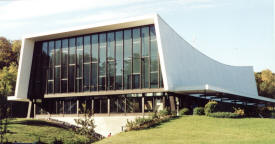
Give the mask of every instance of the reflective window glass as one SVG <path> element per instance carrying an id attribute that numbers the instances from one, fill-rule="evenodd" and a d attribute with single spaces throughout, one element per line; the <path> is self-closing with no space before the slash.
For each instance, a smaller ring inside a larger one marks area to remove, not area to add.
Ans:
<path id="1" fill-rule="evenodd" d="M 43 65 L 44 67 L 48 67 L 48 62 L 49 64 L 48 59 L 48 43 L 47 42 L 43 42 L 42 47 L 42 51 Z"/>
<path id="2" fill-rule="evenodd" d="M 132 66 L 132 41 L 131 30 L 124 30 L 124 89 L 130 89 L 131 87 L 131 82 Z"/>
<path id="3" fill-rule="evenodd" d="M 108 60 L 114 60 L 114 57 L 115 55 L 114 56 L 115 52 L 114 54 L 115 47 L 114 43 L 115 45 L 114 36 L 114 32 L 109 32 L 107 35 L 107 39 L 108 43 L 107 44 L 108 48 L 107 49 L 108 55 L 107 56 Z"/>
<path id="4" fill-rule="evenodd" d="M 75 76 L 80 77 L 82 77 L 82 69 L 83 65 L 82 67 L 83 61 L 83 37 L 78 37 L 77 40 L 77 75 Z"/>
<path id="5" fill-rule="evenodd" d="M 97 63 L 92 63 L 91 74 L 91 79 L 90 77 L 91 81 L 90 79 L 91 85 L 91 89 L 92 91 L 96 91 L 97 89 L 97 75 L 98 77 L 97 70 Z"/>
<path id="6" fill-rule="evenodd" d="M 116 89 L 122 89 L 122 82 L 123 66 L 123 40 L 122 42 L 123 35 L 122 31 L 118 31 L 114 34 L 116 34 L 115 39 L 116 37 L 116 82 L 115 86 L 116 84 Z"/>
<path id="7" fill-rule="evenodd" d="M 108 83 L 107 81 L 108 87 L 109 90 L 113 90 L 114 88 L 114 86 L 115 82 L 114 84 L 115 70 L 115 62 L 113 61 L 109 61 L 108 64 L 108 78 L 107 79 Z"/>
<path id="8" fill-rule="evenodd" d="M 84 83 L 84 91 L 89 91 L 89 80 L 90 76 L 89 78 L 90 74 L 90 64 L 84 64 L 84 73 L 83 77 Z"/>
<path id="9" fill-rule="evenodd" d="M 69 63 L 71 64 L 75 64 L 75 52 L 76 48 L 75 43 L 75 38 L 71 38 L 69 41 Z"/>
<path id="10" fill-rule="evenodd" d="M 149 56 L 149 27 L 145 26 L 147 27 L 142 27 L 141 31 L 143 32 L 141 33 L 142 35 L 142 56 Z"/>
<path id="11" fill-rule="evenodd" d="M 92 35 L 92 60 L 93 62 L 97 62 L 98 60 L 98 35 L 96 34 L 94 35 Z"/>
<path id="12" fill-rule="evenodd" d="M 68 76 L 67 71 L 67 67 L 68 53 L 68 39 L 64 39 L 63 41 L 62 39 L 62 60 L 61 65 L 62 63 L 62 70 L 61 68 L 62 75 L 61 73 L 62 78 L 67 78 Z"/>
<path id="13" fill-rule="evenodd" d="M 60 64 L 61 58 L 61 40 L 57 40 L 56 42 L 55 40 L 55 65 L 60 65 L 61 63 Z"/>
<path id="14" fill-rule="evenodd" d="M 53 92 L 58 93 L 60 92 L 60 67 L 55 67 L 55 78 L 54 83 L 55 91 Z"/>
<path id="15" fill-rule="evenodd" d="M 69 66 L 69 92 L 74 92 L 74 87 L 75 73 L 74 75 L 75 71 L 75 66 Z"/>
<path id="16" fill-rule="evenodd" d="M 90 55 L 91 49 L 90 40 L 90 36 L 84 36 L 84 62 L 90 62 Z"/>
<path id="17" fill-rule="evenodd" d="M 149 78 L 150 74 L 149 67 L 149 59 L 150 58 L 146 57 L 142 59 L 142 88 L 149 88 Z"/>
<path id="18" fill-rule="evenodd" d="M 52 66 L 54 66 L 54 41 L 50 41 L 49 44 L 49 57 L 50 59 L 49 64 L 50 68 Z"/>

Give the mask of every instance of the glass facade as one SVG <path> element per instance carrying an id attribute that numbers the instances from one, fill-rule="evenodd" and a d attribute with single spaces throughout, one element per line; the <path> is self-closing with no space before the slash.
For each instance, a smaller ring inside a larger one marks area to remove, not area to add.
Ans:
<path id="1" fill-rule="evenodd" d="M 42 56 L 39 58 L 42 63 L 41 70 L 47 72 L 45 75 L 46 79 L 45 84 L 42 84 L 45 94 L 79 92 L 98 91 L 132 89 L 155 88 L 163 88 L 158 52 L 155 29 L 153 25 L 147 25 L 138 27 L 110 31 L 60 39 L 38 42 L 37 47 L 41 49 Z M 100 102 L 100 104 L 104 104 L 106 102 Z M 130 107 L 136 107 L 137 105 Z"/>
<path id="2" fill-rule="evenodd" d="M 126 95 L 117 95 L 109 97 L 101 96 L 88 97 L 72 98 L 65 98 L 59 99 L 61 98 L 53 99 L 47 99 L 42 103 L 44 104 L 38 104 L 37 107 L 37 111 L 36 109 L 37 114 L 45 114 L 49 113 L 54 114 L 77 114 L 77 110 L 78 110 L 78 114 L 82 114 L 88 111 L 92 112 L 94 114 L 107 114 L 108 112 L 108 98 L 110 103 L 109 112 L 110 114 L 121 113 L 141 113 L 144 108 L 144 112 L 152 112 L 157 111 L 160 107 L 159 103 L 163 103 L 163 95 L 156 96 L 157 95 L 153 94 L 154 96 L 149 96 L 143 97 L 139 94 L 128 94 Z M 144 106 L 142 109 L 142 100 L 144 98 Z"/>

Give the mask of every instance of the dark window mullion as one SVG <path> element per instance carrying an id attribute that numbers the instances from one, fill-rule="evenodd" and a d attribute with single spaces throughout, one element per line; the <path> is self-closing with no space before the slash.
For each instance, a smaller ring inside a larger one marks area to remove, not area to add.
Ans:
<path id="1" fill-rule="evenodd" d="M 124 87 L 124 64 L 125 66 L 124 61 L 124 30 L 122 30 L 122 89 L 126 89 Z"/>
<path id="2" fill-rule="evenodd" d="M 82 85 L 81 90 L 83 93 L 84 89 L 84 36 L 82 36 Z"/>
<path id="3" fill-rule="evenodd" d="M 89 63 L 90 67 L 89 68 L 89 81 L 88 79 L 89 83 L 89 91 L 91 91 L 91 84 L 92 70 L 92 35 L 89 35 L 90 39 L 90 54 L 89 59 L 90 59 Z M 86 99 L 85 102 L 86 104 Z"/>
<path id="4" fill-rule="evenodd" d="M 133 33 L 133 29 L 131 29 L 131 80 L 130 85 L 132 90 L 133 88 L 133 62 L 134 60 L 133 55 L 133 38 L 134 40 Z"/>
<path id="5" fill-rule="evenodd" d="M 53 93 L 57 93 L 55 91 L 55 49 L 56 51 L 55 46 L 55 41 L 53 41 L 54 45 L 53 50 L 54 54 L 53 52 Z"/>
<path id="6" fill-rule="evenodd" d="M 142 69 L 143 59 L 144 61 L 142 54 L 142 27 L 139 27 L 140 35 L 140 40 L 139 38 L 140 42 L 140 84 L 139 88 L 141 89 L 142 88 L 142 84 L 143 80 L 142 82 L 143 76 L 143 67 Z"/>
<path id="7" fill-rule="evenodd" d="M 104 78 L 105 84 L 105 90 L 109 89 L 107 88 L 108 86 L 107 82 L 109 81 L 107 81 L 108 77 L 107 74 L 108 76 L 108 70 L 107 72 L 108 68 L 108 54 L 107 56 L 108 50 L 108 42 L 107 37 L 108 33 L 106 31 L 105 36 L 105 80 Z"/>
<path id="8" fill-rule="evenodd" d="M 149 73 L 148 84 L 149 82 L 148 87 L 149 88 L 151 88 L 151 37 L 150 30 L 150 26 L 148 26 L 149 32 L 149 36 L 148 34 L 149 38 L 149 46 L 148 51 L 149 49 L 148 56 L 149 56 L 148 59 L 148 67 L 149 71 L 148 69 Z"/>
<path id="9" fill-rule="evenodd" d="M 97 46 L 98 52 L 97 50 L 98 54 L 97 59 L 98 57 L 97 64 L 97 91 L 99 91 L 99 76 L 100 72 L 99 71 L 100 57 L 99 52 L 100 54 L 100 39 L 99 41 L 100 36 L 99 38 L 100 35 L 98 33 L 97 37 L 98 37 L 97 41 L 98 39 L 97 43 L 98 41 L 98 48 Z"/>
<path id="10" fill-rule="evenodd" d="M 114 85 L 113 83 L 114 88 L 112 89 L 116 90 L 116 71 L 117 65 L 116 60 L 117 62 L 116 57 L 116 31 L 114 31 Z"/>
<path id="11" fill-rule="evenodd" d="M 48 61 L 49 55 L 49 44 L 47 41 L 47 48 L 46 61 L 47 62 L 46 67 L 46 94 L 48 94 L 48 83 L 49 73 L 48 75 L 49 71 L 49 59 Z"/>
<path id="12" fill-rule="evenodd" d="M 74 84 L 74 92 L 76 92 L 76 84 L 77 70 L 77 37 L 73 38 L 75 39 L 74 44 L 75 49 L 74 58 L 75 59 L 74 63 L 75 61 L 74 66 L 74 78 L 73 76 Z"/>

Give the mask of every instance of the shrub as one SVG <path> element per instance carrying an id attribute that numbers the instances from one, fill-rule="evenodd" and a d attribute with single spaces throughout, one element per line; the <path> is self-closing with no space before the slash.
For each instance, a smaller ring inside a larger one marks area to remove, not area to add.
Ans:
<path id="1" fill-rule="evenodd" d="M 266 107 L 261 108 L 259 110 L 259 114 L 262 114 L 260 115 L 266 118 L 270 118 L 271 116 L 271 111 Z"/>
<path id="2" fill-rule="evenodd" d="M 166 108 L 158 112 L 159 117 L 163 117 L 169 115 L 170 114 L 168 110 Z"/>
<path id="3" fill-rule="evenodd" d="M 55 138 L 51 143 L 52 144 L 63 144 L 63 141 L 60 139 Z"/>
<path id="4" fill-rule="evenodd" d="M 189 108 L 184 108 L 180 110 L 179 113 L 180 116 L 185 115 L 191 114 L 190 113 L 190 112 Z"/>
<path id="5" fill-rule="evenodd" d="M 239 115 L 240 116 L 244 116 L 245 114 L 244 110 L 240 108 L 234 108 L 233 106 L 234 112 L 234 113 Z"/>
<path id="6" fill-rule="evenodd" d="M 211 113 L 215 112 L 215 109 L 218 103 L 215 101 L 210 101 L 205 105 L 204 112 L 207 116 L 208 115 Z"/>
<path id="7" fill-rule="evenodd" d="M 204 108 L 202 107 L 197 107 L 193 109 L 193 115 L 204 115 Z"/>
<path id="8" fill-rule="evenodd" d="M 208 116 L 218 118 L 238 118 L 242 117 L 238 114 L 230 112 L 216 112 L 212 113 L 209 113 Z"/>

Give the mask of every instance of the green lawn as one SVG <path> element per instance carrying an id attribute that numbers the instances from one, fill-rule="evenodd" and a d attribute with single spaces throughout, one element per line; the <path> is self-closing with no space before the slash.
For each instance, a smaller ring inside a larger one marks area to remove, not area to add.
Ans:
<path id="1" fill-rule="evenodd" d="M 214 118 L 203 116 L 185 116 L 180 118 L 172 120 L 154 128 L 144 130 L 127 132 L 116 135 L 98 142 L 95 144 L 275 144 L 275 119 L 246 118 L 242 119 L 224 119 Z"/>
<path id="2" fill-rule="evenodd" d="M 5 136 L 7 137 L 9 141 L 14 142 L 14 141 L 21 142 L 32 142 L 36 141 L 40 138 L 41 141 L 46 143 L 50 143 L 51 142 L 56 138 L 60 139 L 60 138 L 67 143 L 75 141 L 81 139 L 81 140 L 85 140 L 86 139 L 82 136 L 76 134 L 72 131 L 63 128 L 55 124 L 40 120 L 24 119 L 13 119 L 15 120 L 11 120 L 9 125 L 8 126 L 9 133 Z"/>

